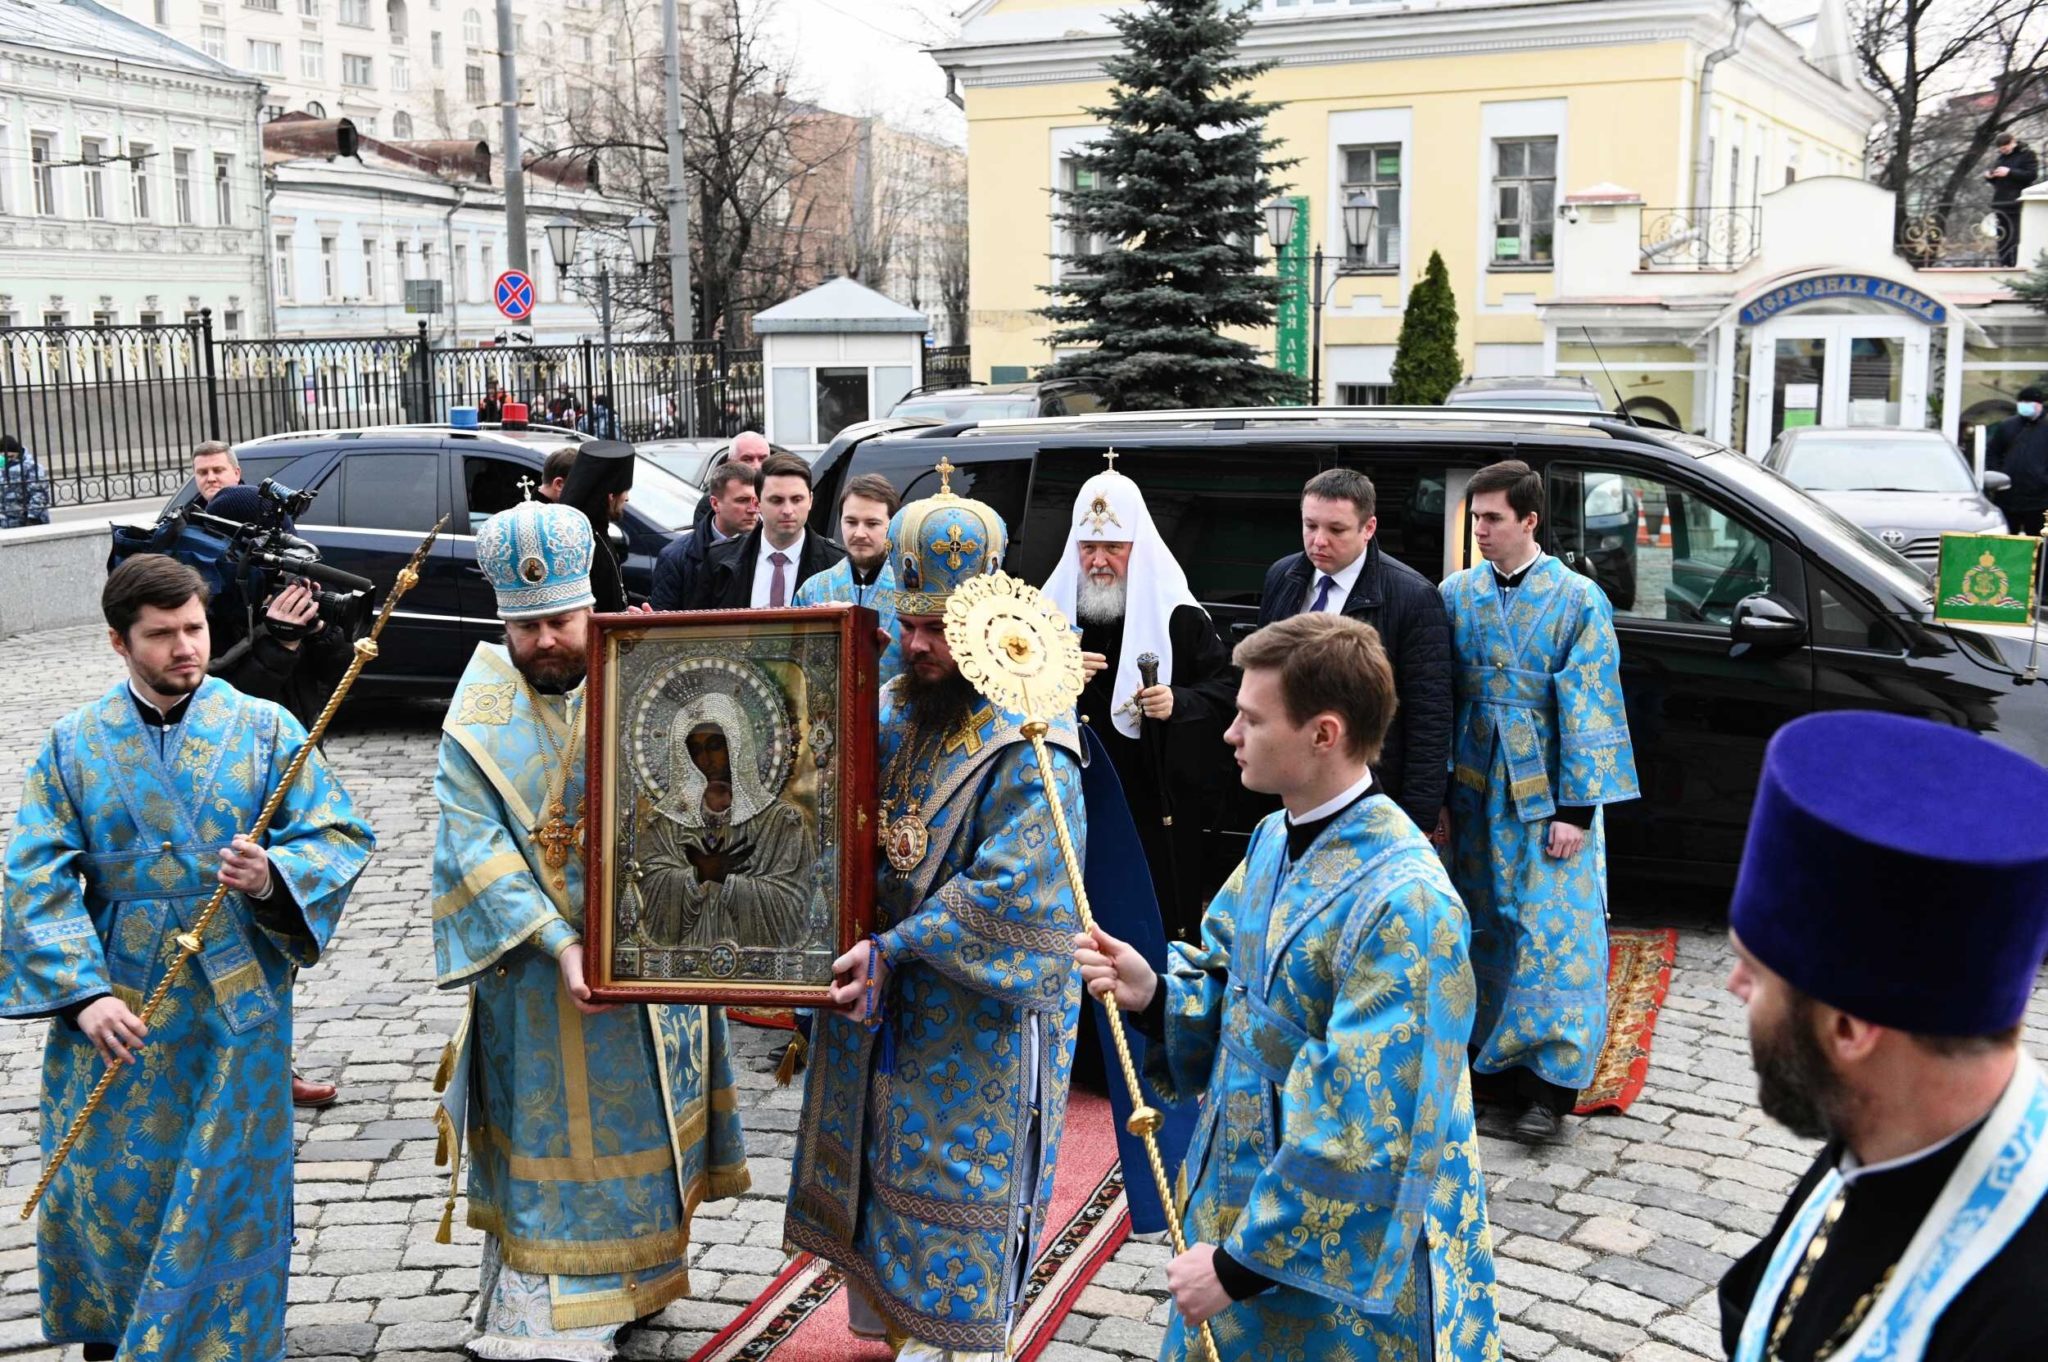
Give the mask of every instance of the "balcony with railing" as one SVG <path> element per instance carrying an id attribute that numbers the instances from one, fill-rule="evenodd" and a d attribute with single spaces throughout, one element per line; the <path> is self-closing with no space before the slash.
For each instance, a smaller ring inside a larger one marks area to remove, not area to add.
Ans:
<path id="1" fill-rule="evenodd" d="M 1757 254 L 1761 238 L 1761 211 L 1757 205 L 1698 208 L 1642 208 L 1639 247 L 1640 268 L 1651 271 L 1732 271 L 1741 268 Z"/>
<path id="2" fill-rule="evenodd" d="M 1894 251 L 1917 269 L 1989 269 L 2001 267 L 2000 250 L 2003 233 L 2018 230 L 2017 204 L 2010 219 L 1991 213 L 1956 210 L 1949 213 L 1931 212 L 1909 217 L 1900 225 L 1895 235 Z"/>

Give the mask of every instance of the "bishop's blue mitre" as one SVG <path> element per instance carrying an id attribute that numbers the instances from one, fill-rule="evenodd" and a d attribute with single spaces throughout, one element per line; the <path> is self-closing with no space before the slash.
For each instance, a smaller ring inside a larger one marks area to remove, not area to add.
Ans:
<path id="1" fill-rule="evenodd" d="M 1928 1035 L 1986 1037 L 2021 1021 L 2048 943 L 2048 768 L 1963 729 L 1876 711 L 1837 711 L 1804 717 L 1783 727 L 1769 743 L 1730 915 L 1731 927 L 1744 948 L 1773 971 L 1813 998 L 1872 1023 Z"/>
<path id="2" fill-rule="evenodd" d="M 950 488 L 955 467 L 943 457 L 936 469 L 941 479 L 940 490 L 931 496 L 902 506 L 888 527 L 891 553 L 896 570 L 896 608 L 899 615 L 921 616 L 942 614 L 952 593 L 968 579 L 998 571 L 1007 547 L 1007 529 L 1001 516 L 985 502 L 956 495 Z"/>
<path id="3" fill-rule="evenodd" d="M 476 549 L 479 566 L 495 590 L 501 620 L 537 619 L 595 604 L 589 577 L 595 546 L 589 519 L 573 507 L 545 501 L 524 501 L 489 518 L 477 532 Z"/>

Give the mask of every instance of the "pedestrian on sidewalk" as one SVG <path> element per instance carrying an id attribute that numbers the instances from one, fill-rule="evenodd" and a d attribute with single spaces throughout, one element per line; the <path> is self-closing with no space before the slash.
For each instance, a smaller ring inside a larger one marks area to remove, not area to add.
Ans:
<path id="1" fill-rule="evenodd" d="M 0 529 L 50 524 L 48 479 L 38 461 L 27 451 L 17 435 L 0 435 Z"/>

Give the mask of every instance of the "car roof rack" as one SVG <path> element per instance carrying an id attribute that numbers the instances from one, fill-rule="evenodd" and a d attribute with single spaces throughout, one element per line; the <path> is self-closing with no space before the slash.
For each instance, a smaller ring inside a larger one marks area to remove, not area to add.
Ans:
<path id="1" fill-rule="evenodd" d="M 990 386 L 986 381 L 968 379 L 949 382 L 924 384 L 911 388 L 904 394 L 904 398 L 935 392 L 951 391 L 970 388 L 980 388 Z"/>

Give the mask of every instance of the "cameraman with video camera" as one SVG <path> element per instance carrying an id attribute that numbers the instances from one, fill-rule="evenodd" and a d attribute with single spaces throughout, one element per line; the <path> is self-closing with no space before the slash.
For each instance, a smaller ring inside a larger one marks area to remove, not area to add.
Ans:
<path id="1" fill-rule="evenodd" d="M 207 670 L 249 696 L 275 701 L 309 727 L 346 669 L 351 657 L 351 639 L 341 627 L 320 620 L 317 587 L 304 578 L 277 572 L 266 574 L 271 591 L 263 601 L 247 600 L 244 591 L 225 591 L 208 606 L 214 651 Z M 258 489 L 233 485 L 219 490 L 205 508 L 208 515 L 245 526 L 259 520 L 264 508 Z"/>

